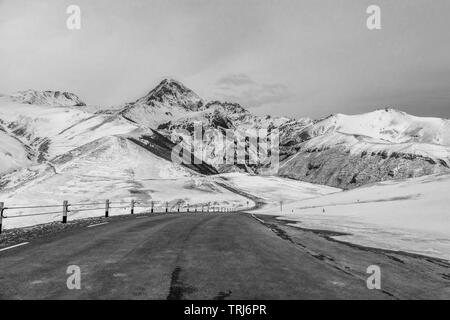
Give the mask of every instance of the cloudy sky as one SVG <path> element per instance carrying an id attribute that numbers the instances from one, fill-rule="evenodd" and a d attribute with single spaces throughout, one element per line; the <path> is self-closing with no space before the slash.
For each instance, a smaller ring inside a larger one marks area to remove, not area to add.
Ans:
<path id="1" fill-rule="evenodd" d="M 358 113 L 389 106 L 419 115 L 450 117 L 450 0 L 166 0 L 0 0 L 0 93 L 10 93 L 26 88 L 73 91 L 89 104 L 115 105 L 134 100 L 145 94 L 163 78 L 168 77 L 179 80 L 205 98 L 238 102 L 259 114 L 321 117 L 333 113 Z M 366 28 L 367 8 L 371 3 L 381 6 L 382 30 L 370 31 Z M 81 30 L 68 30 L 66 26 L 66 9 L 71 3 L 81 7 Z"/>

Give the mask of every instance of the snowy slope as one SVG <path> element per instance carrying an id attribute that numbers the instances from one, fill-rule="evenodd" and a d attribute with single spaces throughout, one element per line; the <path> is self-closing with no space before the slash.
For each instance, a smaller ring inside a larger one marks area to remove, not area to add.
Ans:
<path id="1" fill-rule="evenodd" d="M 209 174 L 215 172 L 204 165 L 190 166 L 176 165 L 170 161 L 172 142 L 146 127 L 126 119 L 115 111 L 89 112 L 89 107 L 52 105 L 49 101 L 41 104 L 19 103 L 17 96 L 11 97 L 4 96 L 0 98 L 0 117 L 1 121 L 0 140 L 3 144 L 0 148 L 0 199 L 8 206 L 17 206 L 58 204 L 67 199 L 72 203 L 95 202 L 107 199 L 129 202 L 132 198 L 144 202 L 155 201 L 159 203 L 171 201 L 170 205 L 205 204 L 239 207 L 246 203 L 246 199 L 210 181 L 202 172 Z M 3 226 L 7 228 L 28 225 L 60 219 L 60 213 L 42 216 L 8 219 Z M 82 217 L 101 214 L 103 210 L 78 212 L 79 207 L 72 210 L 72 218 Z M 39 209 L 8 211 L 7 214 L 17 215 L 39 213 Z M 112 210 L 112 214 L 117 214 L 129 209 Z"/>
<path id="2" fill-rule="evenodd" d="M 36 105 L 19 103 L 8 97 L 2 97 L 0 100 L 0 118 L 6 131 L 34 151 L 36 161 L 42 162 L 49 157 L 55 156 L 59 152 L 58 150 L 50 151 L 49 148 L 57 148 L 57 145 L 51 143 L 51 140 L 57 138 L 64 130 L 94 116 L 92 114 L 70 107 L 64 107 L 44 105 Z"/>
<path id="3" fill-rule="evenodd" d="M 282 213 L 275 207 L 267 207 L 260 209 L 259 213 L 274 214 L 274 210 L 284 218 L 293 221 L 300 227 L 341 232 L 350 235 L 338 236 L 337 239 L 367 246 L 396 250 L 400 250 L 432 256 L 439 257 L 450 260 L 450 218 L 448 190 L 450 189 L 450 174 L 441 174 L 400 181 L 393 181 L 378 183 L 346 191 L 305 200 L 300 198 L 295 202 L 291 202 Z"/>
<path id="4" fill-rule="evenodd" d="M 358 136 L 364 136 L 386 141 L 392 143 L 425 143 L 443 145 L 450 145 L 450 120 L 435 118 L 416 117 L 394 109 L 383 109 L 364 114 L 356 115 L 348 115 L 338 114 L 327 118 L 316 123 L 307 130 L 311 136 L 316 136 L 331 131 Z"/>
<path id="5" fill-rule="evenodd" d="M 27 90 L 25 91 L 21 91 L 11 96 L 14 101 L 21 103 L 31 104 L 38 105 L 63 106 L 85 106 L 85 104 L 79 97 L 72 93 L 67 92 L 53 91 L 45 91 Z"/>
<path id="6" fill-rule="evenodd" d="M 289 207 L 289 204 L 294 204 L 301 200 L 319 197 L 325 195 L 342 191 L 341 189 L 325 186 L 274 176 L 261 176 L 245 173 L 226 173 L 215 176 L 215 181 L 224 181 L 228 184 L 248 194 L 252 195 L 264 204 L 262 208 L 266 211 L 271 211 L 271 214 L 278 214 L 282 207 Z"/>
<path id="7" fill-rule="evenodd" d="M 388 180 L 409 178 L 438 173 L 450 172 L 450 121 L 445 119 L 416 117 L 391 109 L 384 109 L 365 114 L 350 116 L 338 114 L 308 125 L 294 133 L 289 135 L 282 135 L 281 142 L 281 151 L 282 161 L 279 174 L 285 176 L 301 180 L 343 188 L 354 188 L 369 183 Z"/>
<path id="8" fill-rule="evenodd" d="M 72 203 L 103 202 L 107 199 L 114 201 L 124 201 L 127 206 L 132 199 L 148 205 L 152 200 L 159 205 L 170 200 L 170 206 L 180 206 L 206 204 L 235 207 L 243 207 L 246 199 L 217 185 L 206 177 L 184 167 L 172 163 L 153 154 L 125 137 L 111 136 L 98 139 L 57 157 L 45 165 L 28 168 L 0 177 L 0 183 L 3 187 L 0 195 L 7 206 L 32 204 L 37 205 L 58 204 L 67 199 Z M 61 213 L 47 216 L 38 216 L 25 219 L 6 219 L 5 227 L 10 228 L 61 219 Z M 100 215 L 105 211 L 101 205 L 99 210 L 78 212 L 77 209 L 85 209 L 94 208 L 99 206 L 81 206 L 72 208 L 70 218 L 76 218 Z M 43 209 L 27 209 L 25 210 L 10 211 L 13 215 L 40 213 Z M 112 210 L 111 214 L 119 214 L 128 212 L 130 208 Z M 137 208 L 136 212 L 142 211 Z"/>
<path id="9" fill-rule="evenodd" d="M 0 175 L 22 167 L 27 166 L 31 164 L 28 151 L 26 146 L 18 140 L 16 138 L 12 137 L 2 130 L 1 124 L 0 127 Z"/>

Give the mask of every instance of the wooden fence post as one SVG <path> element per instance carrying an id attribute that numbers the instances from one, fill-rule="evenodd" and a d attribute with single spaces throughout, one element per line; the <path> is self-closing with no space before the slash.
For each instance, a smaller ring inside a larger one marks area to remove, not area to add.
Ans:
<path id="1" fill-rule="evenodd" d="M 190 206 L 191 205 L 187 204 L 187 211 L 189 214 L 190 210 Z"/>
<path id="2" fill-rule="evenodd" d="M 107 199 L 105 203 L 105 217 L 108 218 L 109 216 L 110 201 Z"/>
<path id="3" fill-rule="evenodd" d="M 2 232 L 2 222 L 3 218 L 4 206 L 4 202 L 0 202 L 0 235 Z"/>
<path id="4" fill-rule="evenodd" d="M 131 214 L 135 214 L 134 213 L 135 200 L 133 198 L 131 201 Z"/>
<path id="5" fill-rule="evenodd" d="M 166 206 L 165 211 L 167 214 L 168 210 L 168 202 L 166 202 Z"/>
<path id="6" fill-rule="evenodd" d="M 68 202 L 69 201 L 65 200 L 63 202 L 63 212 L 62 223 L 67 223 L 68 206 Z"/>
<path id="7" fill-rule="evenodd" d="M 154 211 L 154 203 L 155 202 L 151 201 L 151 213 L 155 212 Z"/>

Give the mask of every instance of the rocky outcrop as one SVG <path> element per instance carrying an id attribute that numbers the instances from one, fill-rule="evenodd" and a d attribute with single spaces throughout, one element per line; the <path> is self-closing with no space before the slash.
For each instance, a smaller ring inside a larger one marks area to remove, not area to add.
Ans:
<path id="1" fill-rule="evenodd" d="M 450 172 L 448 165 L 443 161 L 439 161 L 423 156 L 412 154 L 393 153 L 388 156 L 386 152 L 374 153 L 370 153 L 352 154 L 347 150 L 337 147 L 333 147 L 326 149 L 319 149 L 312 151 L 300 151 L 291 157 L 283 161 L 278 175 L 309 182 L 336 187 L 344 189 L 352 189 L 366 184 L 383 181 L 411 178 L 438 173 Z"/>

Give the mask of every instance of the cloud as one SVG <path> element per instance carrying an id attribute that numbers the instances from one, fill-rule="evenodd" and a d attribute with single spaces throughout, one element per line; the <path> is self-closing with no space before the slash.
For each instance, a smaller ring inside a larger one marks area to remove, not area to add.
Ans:
<path id="1" fill-rule="evenodd" d="M 225 89 L 230 86 L 236 86 L 254 84 L 254 82 L 248 75 L 241 73 L 239 74 L 233 74 L 225 76 L 219 79 L 216 83 L 219 87 L 224 87 Z"/>
<path id="2" fill-rule="evenodd" d="M 230 74 L 222 77 L 216 81 L 216 94 L 223 100 L 240 103 L 245 107 L 258 107 L 272 103 L 274 104 L 285 100 L 293 96 L 293 95 L 285 84 L 277 83 L 259 83 L 250 78 L 248 75 L 241 73 L 239 74 Z"/>

